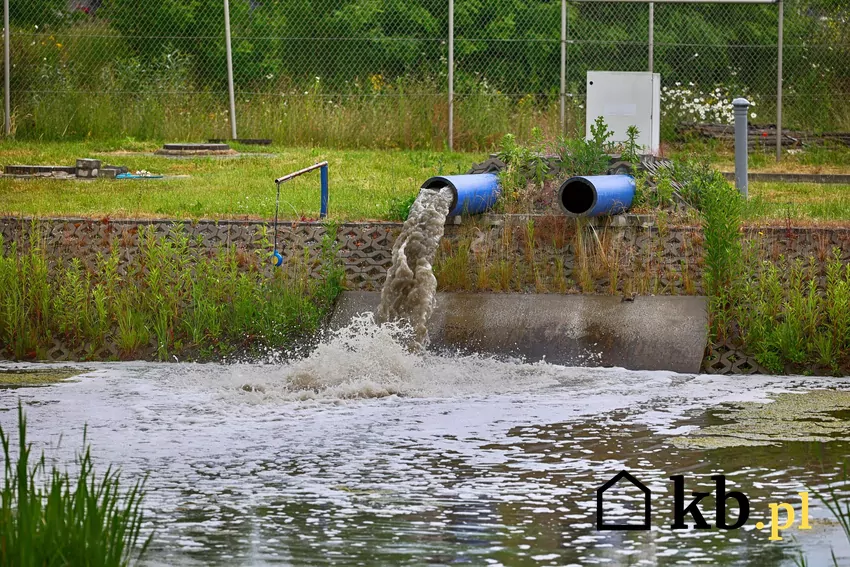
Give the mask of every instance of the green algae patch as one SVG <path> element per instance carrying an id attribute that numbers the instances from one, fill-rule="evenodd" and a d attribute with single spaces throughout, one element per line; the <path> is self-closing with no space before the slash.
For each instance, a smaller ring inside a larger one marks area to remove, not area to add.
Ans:
<path id="1" fill-rule="evenodd" d="M 701 427 L 684 436 L 675 437 L 672 444 L 683 449 L 700 449 L 704 450 L 737 447 L 774 445 L 783 442 L 813 442 L 850 441 L 850 391 L 824 390 L 815 390 L 801 394 L 782 393 L 770 396 L 773 401 L 766 403 L 747 402 L 730 406 L 724 410 L 712 412 L 713 417 L 726 423 Z"/>
<path id="2" fill-rule="evenodd" d="M 32 370 L 10 370 L 0 370 L 0 388 L 11 388 L 35 386 L 43 386 L 59 382 L 78 375 L 82 373 L 80 370 L 68 369 Z"/>

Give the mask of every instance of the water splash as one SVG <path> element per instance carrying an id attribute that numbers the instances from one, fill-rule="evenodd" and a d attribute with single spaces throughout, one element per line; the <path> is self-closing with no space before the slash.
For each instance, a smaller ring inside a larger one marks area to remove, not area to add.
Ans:
<path id="1" fill-rule="evenodd" d="M 405 321 L 393 321 L 377 325 L 372 313 L 364 313 L 353 318 L 349 324 L 326 337 L 309 356 L 266 372 L 257 372 L 255 367 L 229 367 L 233 370 L 225 375 L 225 390 L 221 393 L 231 401 L 234 393 L 243 400 L 259 403 L 305 400 L 339 400 L 384 397 L 394 395 L 406 397 L 448 397 L 502 393 L 556 385 L 560 368 L 542 364 L 524 364 L 507 362 L 483 355 L 460 356 L 429 353 L 411 353 L 406 347 L 415 333 Z"/>
<path id="2" fill-rule="evenodd" d="M 406 319 L 413 330 L 413 346 L 418 350 L 424 349 L 428 342 L 427 324 L 435 307 L 437 282 L 433 272 L 432 265 L 438 244 L 444 233 L 445 221 L 452 201 L 452 192 L 447 186 L 437 190 L 427 190 L 421 192 L 412 206 L 401 233 L 394 243 L 391 267 L 381 293 L 381 302 L 377 318 L 379 323 Z"/>

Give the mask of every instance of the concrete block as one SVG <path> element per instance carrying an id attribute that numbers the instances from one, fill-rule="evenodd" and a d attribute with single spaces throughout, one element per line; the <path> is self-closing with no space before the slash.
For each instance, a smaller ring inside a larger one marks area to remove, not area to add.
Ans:
<path id="1" fill-rule="evenodd" d="M 525 358 L 530 361 L 545 359 L 549 363 L 573 366 L 613 366 L 636 370 L 665 370 L 688 373 L 699 373 L 707 340 L 708 319 L 706 298 L 697 296 L 639 296 L 629 300 L 616 296 L 587 295 L 454 293 L 440 293 L 429 326 L 430 348 L 437 350 L 464 351 Z M 367 312 L 376 313 L 380 302 L 380 292 L 344 292 L 338 302 L 331 320 L 331 328 L 342 328 L 356 314 Z"/>
<path id="2" fill-rule="evenodd" d="M 12 175 L 29 175 L 52 174 L 62 173 L 75 174 L 77 169 L 73 166 L 17 165 L 5 165 L 4 170 L 5 174 Z"/>
<path id="3" fill-rule="evenodd" d="M 98 176 L 101 178 L 113 179 L 118 175 L 119 171 L 118 169 L 110 167 L 105 167 L 101 169 Z"/>
<path id="4" fill-rule="evenodd" d="M 76 166 L 77 170 L 83 169 L 84 170 L 93 170 L 101 168 L 101 160 L 80 158 L 76 160 Z"/>

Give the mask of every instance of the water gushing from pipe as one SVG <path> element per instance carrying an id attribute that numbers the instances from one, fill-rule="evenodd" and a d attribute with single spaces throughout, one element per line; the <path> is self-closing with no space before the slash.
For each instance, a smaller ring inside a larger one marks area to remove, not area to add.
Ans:
<path id="1" fill-rule="evenodd" d="M 421 191 L 411 208 L 402 230 L 393 247 L 392 264 L 381 292 L 381 302 L 377 318 L 379 323 L 396 320 L 407 320 L 414 333 L 414 347 L 420 349 L 428 345 L 427 324 L 434 309 L 437 283 L 432 266 L 437 247 L 444 233 L 445 221 L 454 195 L 448 187 L 437 189 Z"/>

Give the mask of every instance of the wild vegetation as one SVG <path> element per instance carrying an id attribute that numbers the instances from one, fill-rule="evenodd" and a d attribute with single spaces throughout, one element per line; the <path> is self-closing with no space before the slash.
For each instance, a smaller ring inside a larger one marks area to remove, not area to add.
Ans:
<path id="1" fill-rule="evenodd" d="M 35 458 L 27 441 L 27 423 L 22 408 L 19 403 L 17 449 L 12 446 L 11 433 L 0 426 L 0 441 L 3 453 L 3 483 L 0 489 L 0 567 L 33 567 L 83 565 L 106 567 L 123 567 L 137 563 L 145 553 L 152 536 L 141 538 L 143 518 L 141 506 L 144 497 L 143 482 L 136 482 L 126 491 L 120 481 L 120 474 L 109 467 L 99 478 L 95 473 L 89 447 L 77 456 L 76 469 L 72 475 L 53 466 L 49 469 L 44 454 Z"/>
<path id="2" fill-rule="evenodd" d="M 115 242 L 109 254 L 99 254 L 91 266 L 76 258 L 53 265 L 35 225 L 26 244 L 10 243 L 0 260 L 0 352 L 18 359 L 43 359 L 56 338 L 69 348 L 82 352 L 84 357 L 97 358 L 102 348 L 115 343 L 120 359 L 154 355 L 158 360 L 219 358 L 230 355 L 254 356 L 268 349 L 281 350 L 292 349 L 316 331 L 341 289 L 344 275 L 336 259 L 335 227 L 330 224 L 322 245 L 318 278 L 311 276 L 312 266 L 306 254 L 268 276 L 262 266 L 267 263 L 270 244 L 255 252 L 235 247 L 221 247 L 211 250 L 196 246 L 177 224 L 168 236 L 157 236 L 151 227 L 139 229 L 139 254 L 126 263 L 120 259 L 121 243 Z"/>
<path id="3" fill-rule="evenodd" d="M 291 2 L 232 2 L 231 12 L 237 109 L 242 137 L 271 137 L 280 143 L 348 148 L 444 148 L 447 126 L 446 36 L 447 4 L 425 0 L 379 3 L 356 1 Z M 34 139 L 85 139 L 127 135 L 142 139 L 195 140 L 229 134 L 222 4 L 200 2 L 108 0 L 92 3 L 93 9 L 69 13 L 65 0 L 30 0 L 11 7 L 13 122 L 18 137 Z M 520 3 L 506 1 L 464 4 L 456 9 L 456 148 L 491 149 L 510 130 L 526 141 L 535 125 L 553 137 L 559 130 L 560 4 L 541 0 Z M 758 113 L 770 117 L 775 85 L 776 6 L 705 6 L 669 6 L 656 11 L 654 65 L 668 87 L 664 94 L 665 137 L 670 139 L 679 120 L 729 118 L 723 109 L 733 95 L 747 94 L 758 101 Z M 801 127 L 840 130 L 850 118 L 841 94 L 847 81 L 841 5 L 833 0 L 795 0 L 785 9 L 785 52 L 784 71 L 786 120 Z M 568 90 L 567 120 L 570 131 L 584 131 L 583 93 L 586 69 L 645 70 L 645 42 L 648 16 L 644 6 L 569 3 Z"/>
<path id="4" fill-rule="evenodd" d="M 441 289 L 466 290 L 608 293 L 614 294 L 703 293 L 709 297 L 711 340 L 716 344 L 730 341 L 754 356 L 758 363 L 771 372 L 813 372 L 842 375 L 850 372 L 850 269 L 839 250 L 827 250 L 818 257 L 792 261 L 774 256 L 760 246 L 758 238 L 743 239 L 743 224 L 757 203 L 746 202 L 729 182 L 705 160 L 681 159 L 657 175 L 637 174 L 636 210 L 652 214 L 656 228 L 647 231 L 650 241 L 640 250 L 623 240 L 621 231 L 612 229 L 608 221 L 574 223 L 559 215 L 507 218 L 494 228 L 483 221 L 444 241 L 434 267 Z M 545 145 L 524 146 L 507 136 L 500 156 L 509 164 L 501 179 L 507 194 L 502 209 L 510 213 L 533 213 L 541 194 L 552 193 L 549 155 L 571 152 L 571 159 L 562 160 L 560 175 L 602 173 L 608 166 L 606 153 L 614 149 L 606 143 L 604 123 L 598 123 L 592 140 L 570 141 L 570 147 Z M 679 232 L 678 264 L 665 259 L 664 238 L 671 229 Z M 679 195 L 695 209 L 684 213 L 670 211 L 674 180 Z M 627 145 L 615 149 L 626 155 L 630 153 Z"/>

